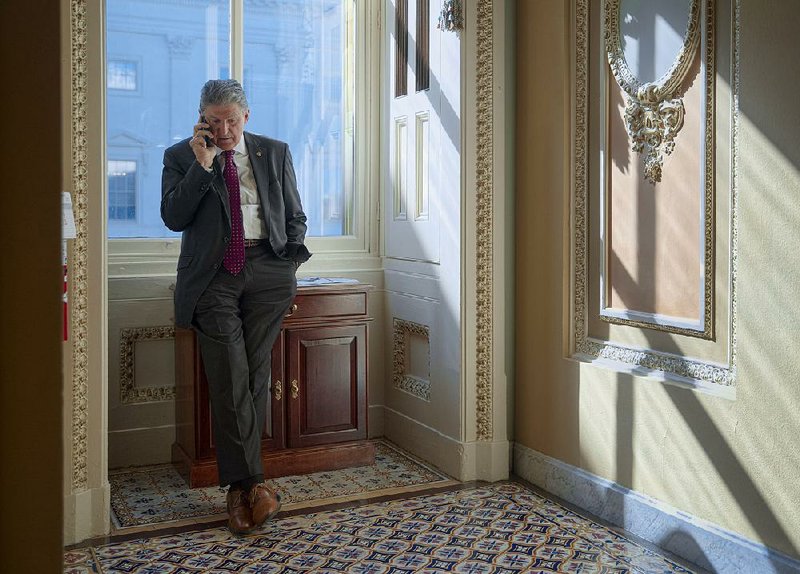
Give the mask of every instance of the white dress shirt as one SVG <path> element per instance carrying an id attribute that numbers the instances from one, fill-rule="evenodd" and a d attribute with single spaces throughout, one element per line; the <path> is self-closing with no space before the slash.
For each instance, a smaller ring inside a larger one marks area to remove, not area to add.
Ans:
<path id="1" fill-rule="evenodd" d="M 258 196 L 256 183 L 243 135 L 234 149 L 234 162 L 237 168 L 239 178 L 244 237 L 246 239 L 264 239 L 268 237 L 262 209 Z M 216 159 L 224 172 L 225 158 L 221 149 L 215 146 Z"/>

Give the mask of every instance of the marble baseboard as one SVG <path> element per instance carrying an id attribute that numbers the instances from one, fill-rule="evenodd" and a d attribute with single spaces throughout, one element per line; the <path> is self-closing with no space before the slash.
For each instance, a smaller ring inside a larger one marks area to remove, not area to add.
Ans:
<path id="1" fill-rule="evenodd" d="M 660 501 L 523 446 L 515 442 L 513 452 L 514 474 L 531 483 L 677 556 L 709 571 L 720 574 L 748 573 L 771 574 L 800 574 L 800 561 L 787 556 L 735 533 L 676 509 Z"/>

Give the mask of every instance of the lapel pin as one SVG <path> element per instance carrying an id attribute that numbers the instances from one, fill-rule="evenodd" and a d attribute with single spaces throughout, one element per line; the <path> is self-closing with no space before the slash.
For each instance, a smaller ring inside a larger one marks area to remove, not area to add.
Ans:
<path id="1" fill-rule="evenodd" d="M 260 157 L 262 156 L 262 154 L 260 150 L 259 149 L 256 153 L 257 156 Z"/>

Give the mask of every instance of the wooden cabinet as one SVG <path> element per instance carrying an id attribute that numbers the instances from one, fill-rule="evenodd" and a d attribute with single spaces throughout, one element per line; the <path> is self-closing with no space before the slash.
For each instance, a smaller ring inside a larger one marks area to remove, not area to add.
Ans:
<path id="1" fill-rule="evenodd" d="M 301 286 L 272 351 L 272 382 L 268 400 L 266 422 L 262 435 L 262 457 L 267 478 L 293 474 L 301 474 L 367 464 L 374 462 L 374 445 L 367 441 L 367 324 L 371 320 L 367 312 L 367 296 L 370 286 L 358 284 L 336 284 L 325 286 Z M 173 459 L 192 487 L 217 485 L 217 471 L 212 432 L 207 383 L 198 344 L 192 330 L 176 328 L 176 441 L 173 447 Z"/>

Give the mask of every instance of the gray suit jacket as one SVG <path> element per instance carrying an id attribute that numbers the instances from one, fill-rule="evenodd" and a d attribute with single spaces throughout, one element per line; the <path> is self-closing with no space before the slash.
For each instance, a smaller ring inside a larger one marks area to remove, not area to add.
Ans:
<path id="1" fill-rule="evenodd" d="M 229 200 L 221 169 L 215 160 L 212 174 L 208 172 L 196 161 L 188 138 L 166 149 L 163 162 L 161 216 L 168 229 L 182 232 L 181 251 L 177 267 L 177 279 L 175 291 L 175 321 L 178 326 L 187 327 L 191 324 L 196 303 L 221 265 L 231 232 L 231 224 Z M 246 132 L 243 135 L 252 166 L 272 248 L 279 257 L 299 263 L 306 261 L 311 255 L 303 243 L 306 231 L 306 217 L 302 209 L 290 152 L 286 143 Z"/>

